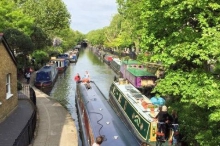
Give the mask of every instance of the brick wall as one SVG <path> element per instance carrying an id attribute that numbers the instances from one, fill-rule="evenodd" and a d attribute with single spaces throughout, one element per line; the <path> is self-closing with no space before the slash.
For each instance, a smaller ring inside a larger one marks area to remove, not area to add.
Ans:
<path id="1" fill-rule="evenodd" d="M 16 107 L 18 102 L 17 93 L 17 68 L 4 46 L 2 42 L 0 42 L 0 53 L 1 57 L 0 64 L 0 103 L 1 101 L 0 110 L 0 122 L 6 118 Z M 6 76 L 9 72 L 11 75 L 11 93 L 14 95 L 8 99 L 6 99 Z"/>

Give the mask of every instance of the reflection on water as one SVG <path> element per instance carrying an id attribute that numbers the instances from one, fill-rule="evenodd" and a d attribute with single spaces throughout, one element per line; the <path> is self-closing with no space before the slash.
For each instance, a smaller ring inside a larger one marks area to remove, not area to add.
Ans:
<path id="1" fill-rule="evenodd" d="M 50 96 L 58 101 L 64 106 L 68 109 L 72 117 L 75 121 L 77 128 L 79 128 L 78 124 L 77 113 L 75 105 L 75 94 L 76 84 L 73 78 L 77 74 L 75 73 L 79 73 L 82 78 L 85 73 L 85 71 L 88 71 L 90 75 L 92 82 L 93 80 L 100 89 L 106 98 L 108 98 L 108 97 L 110 86 L 114 78 L 115 74 L 109 67 L 101 61 L 94 55 L 92 51 L 86 49 L 84 50 L 80 50 L 80 53 L 78 61 L 76 64 L 72 63 L 70 65 L 65 72 L 65 73 L 59 75 L 57 80 L 51 92 L 50 91 Z"/>

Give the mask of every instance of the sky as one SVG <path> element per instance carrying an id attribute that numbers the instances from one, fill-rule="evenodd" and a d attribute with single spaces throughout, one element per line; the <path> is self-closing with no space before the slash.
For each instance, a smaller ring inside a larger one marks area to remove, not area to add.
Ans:
<path id="1" fill-rule="evenodd" d="M 71 28 L 75 31 L 77 30 L 82 33 L 85 34 L 92 30 L 100 29 L 106 26 L 109 26 L 111 21 L 113 17 L 117 12 L 117 5 L 116 0 L 63 0 L 63 1 L 66 5 L 68 10 L 71 15 Z"/>

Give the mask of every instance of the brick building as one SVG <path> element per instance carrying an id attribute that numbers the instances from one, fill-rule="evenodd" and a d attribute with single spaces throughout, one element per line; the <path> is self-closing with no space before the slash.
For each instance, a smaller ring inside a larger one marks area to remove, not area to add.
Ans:
<path id="1" fill-rule="evenodd" d="M 15 57 L 2 33 L 0 33 L 0 77 L 0 122 L 2 122 L 5 118 L 9 116 L 12 111 L 16 108 L 18 104 L 17 87 L 17 70 L 16 61 Z"/>

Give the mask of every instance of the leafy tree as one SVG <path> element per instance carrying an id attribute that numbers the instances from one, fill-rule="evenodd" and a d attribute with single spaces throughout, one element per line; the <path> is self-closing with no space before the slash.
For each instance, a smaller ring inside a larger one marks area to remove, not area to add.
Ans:
<path id="1" fill-rule="evenodd" d="M 6 29 L 10 28 L 14 28 L 18 29 L 18 30 L 23 32 L 28 35 L 29 34 L 31 33 L 31 28 L 33 24 L 33 20 L 35 20 L 24 13 L 22 8 L 17 5 L 16 4 L 13 0 L 1 0 L 0 3 L 0 32 L 2 32 Z"/>
<path id="2" fill-rule="evenodd" d="M 34 48 L 37 49 L 42 49 L 46 47 L 46 46 L 50 46 L 52 45 L 52 41 L 49 37 L 41 28 L 37 27 L 33 27 L 33 32 L 30 36 L 32 41 L 34 45 Z"/>
<path id="3" fill-rule="evenodd" d="M 104 45 L 104 39 L 105 41 L 104 33 L 104 29 L 99 29 L 91 31 L 86 35 L 86 37 L 92 45 L 100 45 L 100 46 Z"/>
<path id="4" fill-rule="evenodd" d="M 49 60 L 49 56 L 48 53 L 42 50 L 37 50 L 33 52 L 32 55 L 35 59 L 36 64 L 41 64 L 41 63 Z"/>
<path id="5" fill-rule="evenodd" d="M 35 24 L 38 28 L 39 27 L 48 33 L 52 35 L 53 34 L 59 30 L 69 28 L 70 20 L 70 15 L 68 11 L 67 10 L 66 6 L 62 0 L 42 0 L 38 1 L 34 0 L 27 0 L 23 5 L 24 12 L 28 14 L 30 16 L 34 18 L 35 18 Z"/>
<path id="6" fill-rule="evenodd" d="M 135 34 L 141 34 L 140 40 L 143 51 L 151 52 L 150 61 L 157 62 L 161 62 L 164 66 L 166 70 L 166 74 L 165 78 L 158 81 L 154 92 L 158 92 L 163 96 L 167 97 L 171 108 L 176 108 L 180 111 L 179 116 L 181 120 L 182 131 L 187 135 L 186 139 L 190 145 L 202 145 L 206 146 L 219 145 L 220 137 L 219 124 L 220 126 L 220 115 L 219 80 L 215 78 L 209 70 L 208 62 L 211 60 L 219 60 L 220 51 L 219 50 L 220 45 L 219 38 L 220 38 L 219 25 L 220 3 L 217 1 L 209 1 L 205 0 L 197 1 L 185 0 L 181 1 L 165 0 L 142 0 L 138 1 L 132 0 L 118 0 L 120 10 L 124 17 L 132 23 L 135 29 Z"/>
<path id="7" fill-rule="evenodd" d="M 58 37 L 61 38 L 62 42 L 61 40 L 61 47 L 62 47 L 64 52 L 69 50 L 72 49 L 74 49 L 72 48 L 78 44 L 78 42 L 79 42 L 85 38 L 83 34 L 77 31 L 73 31 L 72 29 L 68 28 L 69 29 L 64 29 L 62 30 L 58 33 L 57 34 Z"/>
<path id="8" fill-rule="evenodd" d="M 23 56 L 25 56 L 33 52 L 33 48 L 34 48 L 33 44 L 29 36 L 24 34 L 24 33 L 16 29 L 8 29 L 4 31 L 4 35 L 7 40 L 8 43 L 11 49 L 17 53 L 15 54 L 19 54 L 21 53 L 25 55 Z"/>

